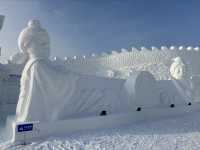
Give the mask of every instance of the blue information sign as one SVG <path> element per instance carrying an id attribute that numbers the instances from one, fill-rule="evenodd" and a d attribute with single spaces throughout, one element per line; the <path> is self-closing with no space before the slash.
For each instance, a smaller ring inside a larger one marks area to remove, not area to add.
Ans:
<path id="1" fill-rule="evenodd" d="M 31 131 L 33 130 L 33 124 L 31 123 L 27 124 L 21 124 L 17 126 L 18 132 L 22 132 Z"/>

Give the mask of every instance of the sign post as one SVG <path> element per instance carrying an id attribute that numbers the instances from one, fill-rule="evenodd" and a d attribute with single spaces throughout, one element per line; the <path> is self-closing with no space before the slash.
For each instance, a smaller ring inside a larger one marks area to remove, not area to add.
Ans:
<path id="1" fill-rule="evenodd" d="M 27 124 L 19 124 L 17 127 L 17 132 L 19 132 L 23 133 L 24 140 L 23 145 L 24 145 L 28 144 L 26 142 L 26 132 L 34 130 L 33 129 L 33 123 L 29 123 Z"/>

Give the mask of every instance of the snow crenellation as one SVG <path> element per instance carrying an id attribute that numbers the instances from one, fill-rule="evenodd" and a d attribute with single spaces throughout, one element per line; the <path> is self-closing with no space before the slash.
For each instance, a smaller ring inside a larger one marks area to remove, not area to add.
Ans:
<path id="1" fill-rule="evenodd" d="M 103 56 L 96 55 L 96 57 L 78 57 L 76 56 L 77 59 L 69 58 L 65 61 L 64 62 L 67 66 L 68 68 L 72 69 L 78 66 L 80 68 L 84 67 L 90 69 L 90 71 L 85 70 L 87 71 L 81 73 L 88 73 L 86 72 L 94 73 L 96 68 L 97 69 L 101 69 L 101 67 L 107 68 L 115 70 L 122 71 L 120 70 L 126 71 L 126 68 L 139 71 L 141 67 L 142 68 L 147 71 L 147 70 L 154 74 L 157 79 L 160 79 L 156 77 L 161 75 L 161 78 L 165 79 L 165 75 L 164 74 L 160 75 L 156 72 L 151 71 L 151 68 L 154 66 L 162 70 L 166 68 L 169 68 L 170 63 L 172 62 L 172 58 L 179 56 L 186 61 L 186 63 L 190 64 L 190 67 L 192 71 L 191 74 L 198 74 L 200 71 L 198 66 L 199 66 L 198 58 L 199 56 L 198 47 L 197 49 L 196 47 L 194 51 L 189 51 L 185 49 L 181 51 L 177 49 L 173 50 L 169 49 L 164 49 L 166 48 L 159 50 L 160 49 L 154 47 L 152 50 L 143 47 L 141 50 L 117 52 L 112 52 L 112 54 L 109 54 L 103 53 Z M 165 70 L 166 74 L 169 71 Z"/>
<path id="2" fill-rule="evenodd" d="M 104 52 L 104 56 L 95 55 L 97 56 L 95 57 L 89 57 L 89 56 L 84 59 L 84 57 L 80 57 L 76 56 L 76 59 L 72 58 L 70 58 L 64 63 L 70 68 L 74 68 L 74 66 L 84 66 L 84 67 L 89 69 L 90 65 L 95 66 L 101 66 L 115 70 L 120 70 L 124 68 L 131 68 L 137 70 L 138 70 L 137 66 L 143 66 L 143 68 L 151 69 L 147 66 L 151 65 L 149 64 L 153 65 L 155 64 L 166 65 L 168 68 L 172 58 L 179 56 L 187 62 L 185 63 L 191 64 L 194 73 L 199 72 L 198 65 L 199 65 L 197 60 L 199 56 L 198 48 L 196 48 L 192 51 L 188 51 L 188 48 L 191 49 L 191 47 L 189 47 L 181 51 L 177 49 L 173 50 L 169 49 L 165 49 L 164 51 L 158 49 L 154 47 L 152 50 L 150 50 L 142 46 L 141 50 L 137 50 L 130 52 L 131 51 L 123 52 L 114 52 L 113 50 L 112 54 L 105 54 Z"/>
<path id="3" fill-rule="evenodd" d="M 169 67 L 172 62 L 172 58 L 179 56 L 186 62 L 190 69 L 190 74 L 199 74 L 200 70 L 198 66 L 200 65 L 198 59 L 200 55 L 199 54 L 198 47 L 193 48 L 191 52 L 187 50 L 192 48 L 191 47 L 185 48 L 184 47 L 176 48 L 174 46 L 170 48 L 165 47 L 161 47 L 161 49 L 155 48 L 157 47 L 152 47 L 152 49 L 148 49 L 143 47 L 139 50 L 129 51 L 123 48 L 121 52 L 114 51 L 110 54 L 104 53 L 101 55 L 93 54 L 93 56 L 84 56 L 86 55 L 81 56 L 65 57 L 65 59 L 59 59 L 60 63 L 62 62 L 65 66 L 71 70 L 86 74 L 94 74 L 100 70 L 104 69 L 111 70 L 118 72 L 127 72 L 128 70 L 143 71 L 149 71 L 158 79 L 169 79 Z M 55 64 L 58 61 L 54 60 Z M 82 68 L 86 68 L 83 71 Z M 124 78 L 123 76 L 120 77 Z"/>

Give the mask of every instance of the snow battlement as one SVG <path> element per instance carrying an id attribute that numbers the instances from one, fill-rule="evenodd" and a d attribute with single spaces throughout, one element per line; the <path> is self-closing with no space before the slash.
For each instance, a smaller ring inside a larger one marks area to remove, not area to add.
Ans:
<path id="1" fill-rule="evenodd" d="M 56 65 L 65 67 L 73 71 L 85 74 L 96 74 L 96 72 L 102 72 L 106 70 L 111 70 L 118 73 L 117 78 L 126 78 L 127 74 L 133 71 L 150 71 L 154 75 L 156 79 L 169 79 L 169 67 L 172 62 L 172 59 L 176 57 L 181 57 L 184 61 L 189 69 L 190 74 L 200 74 L 200 63 L 199 59 L 200 55 L 200 47 L 194 47 L 190 46 L 186 47 L 182 46 L 176 47 L 178 46 L 169 46 L 171 47 L 162 46 L 159 48 L 153 46 L 150 48 L 142 47 L 139 49 L 133 47 L 130 49 L 126 49 L 122 48 L 121 51 L 111 51 L 111 53 L 107 53 L 103 52 L 100 54 L 96 54 L 94 53 L 88 56 L 84 55 L 68 57 L 61 58 L 57 57 L 53 57 L 52 62 Z M 8 75 L 9 73 L 20 75 L 24 65 L 23 61 L 25 60 L 22 56 L 17 53 L 9 60 L 9 64 L 2 64 L 8 71 Z M 11 67 L 12 65 L 17 66 L 21 69 L 17 69 L 15 67 Z"/>
<path id="2" fill-rule="evenodd" d="M 65 65 L 69 68 L 73 70 L 80 71 L 81 73 L 94 72 L 91 70 L 101 70 L 101 68 L 109 70 L 117 71 L 121 72 L 132 71 L 150 71 L 157 79 L 161 78 L 162 79 L 168 79 L 169 67 L 172 62 L 172 59 L 176 57 L 181 57 L 184 61 L 190 70 L 191 74 L 199 74 L 200 70 L 198 66 L 200 65 L 199 57 L 200 57 L 200 47 L 195 47 L 187 46 L 189 47 L 179 46 L 180 47 L 173 46 L 169 47 L 163 46 L 159 48 L 153 46 L 149 49 L 145 47 L 141 47 L 140 49 L 133 47 L 129 50 L 122 48 L 120 52 L 116 51 L 112 51 L 109 54 L 104 52 L 99 55 L 97 54 L 93 54 L 89 56 L 84 56 L 86 55 L 80 56 L 66 57 L 63 59 L 56 57 L 53 61 L 56 63 Z M 159 68 L 165 72 L 165 74 L 159 75 L 160 77 L 154 73 L 152 69 L 155 71 Z M 81 69 L 84 67 L 85 71 Z M 90 69 L 90 71 L 86 69 Z"/>

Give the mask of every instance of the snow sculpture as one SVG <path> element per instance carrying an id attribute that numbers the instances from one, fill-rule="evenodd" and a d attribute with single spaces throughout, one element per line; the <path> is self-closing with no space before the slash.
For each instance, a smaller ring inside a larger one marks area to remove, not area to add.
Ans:
<path id="1" fill-rule="evenodd" d="M 39 57 L 48 58 L 50 54 L 50 40 L 48 34 L 45 29 L 41 28 L 40 23 L 38 20 L 31 20 L 33 21 L 29 21 L 28 25 L 20 34 L 18 40 L 18 44 L 21 51 L 28 54 L 29 57 L 32 58 Z"/>
<path id="2" fill-rule="evenodd" d="M 193 84 L 192 83 L 190 79 L 187 74 L 186 66 L 183 61 L 180 57 L 177 57 L 173 59 L 174 62 L 172 63 L 170 68 L 170 72 L 172 79 L 172 81 L 177 89 L 181 97 L 187 102 L 191 101 L 192 99 Z"/>
<path id="3" fill-rule="evenodd" d="M 177 80 L 180 80 L 184 78 L 186 74 L 186 69 L 185 65 L 180 57 L 177 57 L 173 59 L 173 62 L 170 67 L 170 71 L 171 77 Z"/>
<path id="4" fill-rule="evenodd" d="M 73 73 L 61 67 L 56 67 L 48 58 L 50 54 L 50 42 L 48 34 L 45 29 L 41 28 L 39 21 L 33 20 L 28 23 L 28 25 L 20 34 L 18 42 L 20 48 L 23 52 L 27 54 L 29 58 L 22 73 L 20 93 L 16 111 L 16 121 L 20 122 L 27 121 L 52 121 L 64 119 L 72 117 L 76 117 L 92 115 L 99 115 L 102 111 L 106 111 L 108 113 L 119 113 L 123 111 L 130 111 L 130 107 L 129 100 L 125 95 L 121 96 L 124 92 L 123 87 L 125 80 L 120 80 L 105 78 L 100 78 L 92 76 L 86 76 Z"/>

